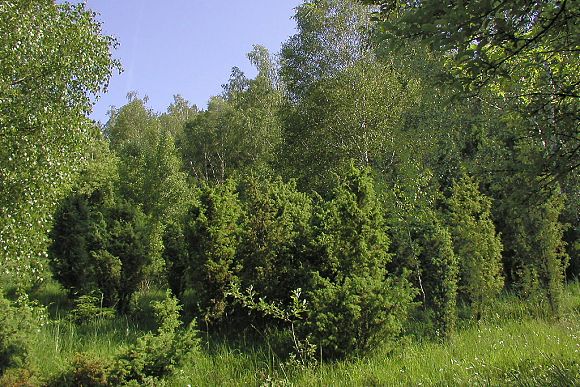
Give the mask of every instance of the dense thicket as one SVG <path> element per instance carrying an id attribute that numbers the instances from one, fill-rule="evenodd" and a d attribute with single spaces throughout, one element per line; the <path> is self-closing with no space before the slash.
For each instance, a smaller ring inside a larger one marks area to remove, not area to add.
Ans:
<path id="1" fill-rule="evenodd" d="M 47 254 L 51 275 L 65 287 L 74 300 L 88 295 L 123 314 L 131 312 L 133 295 L 140 287 L 168 288 L 187 308 L 184 313 L 204 321 L 206 328 L 230 334 L 265 328 L 287 329 L 295 351 L 305 360 L 306 348 L 315 348 L 327 359 L 362 354 L 420 324 L 425 335 L 451 337 L 461 317 L 480 319 L 504 287 L 557 316 L 566 275 L 578 276 L 579 182 L 577 163 L 577 90 L 578 58 L 567 51 L 569 16 L 577 11 L 572 2 L 544 1 L 539 9 L 524 7 L 511 16 L 505 6 L 489 14 L 486 2 L 471 2 L 464 12 L 435 2 L 368 2 L 381 5 L 380 11 L 353 0 L 308 0 L 296 10 L 297 33 L 284 44 L 279 61 L 258 45 L 247 56 L 258 72 L 252 80 L 235 67 L 220 96 L 214 96 L 202 111 L 177 95 L 165 114 L 154 113 L 136 93 L 130 93 L 127 104 L 113 110 L 102 132 L 90 127 L 85 115 L 90 108 L 88 96 L 101 90 L 115 64 L 110 58 L 111 39 L 100 35 L 100 27 L 83 7 L 14 1 L 0 5 L 3 48 L 20 38 L 26 50 L 2 52 L 0 166 L 0 260 L 6 285 L 25 288 L 36 281 Z M 170 319 L 161 325 L 159 336 L 149 335 L 118 357 L 118 378 L 143 382 L 168 372 L 174 365 L 157 361 L 147 345 L 184 356 L 177 334 L 177 300 L 169 298 Z M 14 332 L 29 321 L 15 318 L 20 304 L 2 297 L 0 307 L 6 322 L 0 332 L 0 370 L 25 359 L 26 343 Z M 24 34 L 18 23 L 46 31 L 44 41 Z M 59 61 L 71 55 L 86 57 L 87 61 Z M 75 39 L 59 41 L 62 27 Z M 193 344 L 192 325 L 185 338 Z M 39 63 L 26 71 L 23 63 Z M 441 31 L 453 38 L 442 42 Z M 461 24 L 468 15 L 474 24 Z M 416 26 L 420 35 L 408 36 Z"/>

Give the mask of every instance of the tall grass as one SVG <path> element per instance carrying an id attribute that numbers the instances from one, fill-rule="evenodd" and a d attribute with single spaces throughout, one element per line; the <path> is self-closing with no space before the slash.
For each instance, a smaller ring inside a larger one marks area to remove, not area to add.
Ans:
<path id="1" fill-rule="evenodd" d="M 522 386 L 580 386 L 580 282 L 567 285 L 562 316 L 554 320 L 543 313 L 541 307 L 527 303 L 509 294 L 496 301 L 482 321 L 464 321 L 460 330 L 447 342 L 432 340 L 421 340 L 410 337 L 402 340 L 396 348 L 384 347 L 365 357 L 334 363 L 320 362 L 314 366 L 304 366 L 274 352 L 268 342 L 260 343 L 253 339 L 234 344 L 212 339 L 204 345 L 203 351 L 166 381 L 168 385 L 183 386 L 273 385 L 336 386 L 422 385 L 437 386 L 455 385 L 476 386 L 480 385 L 491 386 L 517 385 Z M 158 297 L 157 292 L 139 296 L 137 318 L 96 319 L 81 325 L 74 324 L 63 317 L 66 313 L 66 305 L 59 306 L 62 316 L 53 315 L 52 321 L 41 329 L 31 356 L 33 365 L 45 379 L 64 370 L 77 352 L 87 352 L 103 357 L 112 357 L 122 346 L 133 341 L 151 327 L 146 317 L 148 301 Z"/>
<path id="2" fill-rule="evenodd" d="M 189 364 L 170 380 L 170 385 L 238 385 L 242 384 L 259 385 L 349 386 L 356 385 L 364 386 L 383 385 L 387 386 L 408 385 L 440 386 L 453 385 L 475 386 L 479 385 L 492 386 L 519 385 L 524 386 L 579 386 L 580 375 L 580 283 L 573 283 L 567 287 L 562 317 L 558 320 L 546 318 L 542 308 L 527 303 L 509 294 L 505 295 L 492 306 L 485 320 L 479 322 L 469 321 L 449 342 L 403 340 L 397 348 L 383 348 L 364 358 L 334 363 L 323 363 L 316 367 L 307 368 L 295 366 L 266 352 L 237 353 L 226 347 L 211 356 L 204 355 L 194 364 Z"/>

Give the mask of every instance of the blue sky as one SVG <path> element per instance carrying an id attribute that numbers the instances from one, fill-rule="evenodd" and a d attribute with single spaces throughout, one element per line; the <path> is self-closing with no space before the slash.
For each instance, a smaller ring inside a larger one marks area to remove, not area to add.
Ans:
<path id="1" fill-rule="evenodd" d="M 204 109 L 210 96 L 219 94 L 222 86 L 228 79 L 232 66 L 238 66 L 249 76 L 256 75 L 246 57 L 254 44 L 261 44 L 274 53 L 278 52 L 282 43 L 295 32 L 295 22 L 291 19 L 295 7 L 301 4 L 302 0 L 231 0 L 225 1 L 203 0 L 87 0 L 87 6 L 101 15 L 97 17 L 103 24 L 104 33 L 115 36 L 121 44 L 113 55 L 123 63 L 124 71 L 121 75 L 114 75 L 110 83 L 108 93 L 102 96 L 95 106 L 92 118 L 105 123 L 110 105 L 119 107 L 125 104 L 127 92 L 134 91 L 149 97 L 149 106 L 156 111 L 163 112 L 172 101 L 174 94 L 179 94 L 199 107 Z"/>

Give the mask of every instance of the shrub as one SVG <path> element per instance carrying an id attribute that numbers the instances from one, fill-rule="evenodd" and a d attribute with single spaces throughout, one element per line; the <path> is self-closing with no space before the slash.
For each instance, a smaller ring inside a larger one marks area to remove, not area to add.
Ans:
<path id="1" fill-rule="evenodd" d="M 127 202 L 120 200 L 117 204 L 108 210 L 108 232 L 109 236 L 106 250 L 113 256 L 119 258 L 121 265 L 117 309 L 118 311 L 123 313 L 128 311 L 132 295 L 137 289 L 139 284 L 143 278 L 143 269 L 149 261 L 148 250 L 148 225 L 146 217 L 138 207 Z"/>
<path id="2" fill-rule="evenodd" d="M 312 287 L 308 293 L 310 304 L 309 312 L 304 328 L 322 348 L 323 352 L 330 357 L 341 357 L 354 353 L 364 353 L 384 341 L 392 338 L 399 333 L 406 318 L 414 293 L 406 279 L 391 277 L 385 268 L 391 257 L 387 252 L 389 244 L 383 214 L 383 208 L 375 193 L 372 179 L 366 170 L 361 171 L 352 166 L 345 179 L 334 192 L 334 199 L 319 206 L 315 216 L 317 233 L 314 248 L 321 253 L 319 265 L 312 274 Z"/>
<path id="3" fill-rule="evenodd" d="M 87 294 L 97 289 L 97 273 L 91 252 L 100 250 L 106 242 L 106 225 L 97 203 L 91 203 L 88 197 L 81 195 L 71 195 L 62 202 L 57 212 L 51 234 L 52 243 L 49 249 L 50 264 L 54 277 L 68 290 L 70 295 L 79 294 Z"/>
<path id="4" fill-rule="evenodd" d="M 137 339 L 136 343 L 122 349 L 112 359 L 104 358 L 88 353 L 76 354 L 69 368 L 49 381 L 48 386 L 99 386 L 122 385 L 159 385 L 162 378 L 171 374 L 189 356 L 197 352 L 200 347 L 194 320 L 184 329 L 180 329 L 181 323 L 179 319 L 180 307 L 177 300 L 167 292 L 165 300 L 153 303 L 158 326 L 156 333 L 149 333 Z"/>
<path id="5" fill-rule="evenodd" d="M 417 300 L 422 303 L 424 310 L 417 313 L 422 319 L 419 331 L 426 332 L 425 327 L 432 327 L 431 335 L 438 336 L 449 336 L 454 330 L 457 318 L 458 262 L 453 250 L 453 246 L 450 232 L 440 219 L 440 214 L 425 203 L 414 204 L 408 197 L 395 195 L 393 208 L 392 228 L 391 232 L 394 242 L 395 259 L 389 267 L 397 273 L 403 274 L 408 271 L 408 277 L 419 291 Z"/>
<path id="6" fill-rule="evenodd" d="M 34 338 L 35 330 L 41 326 L 46 317 L 44 309 L 29 300 L 26 295 L 21 295 L 14 303 L 7 299 L 0 292 L 0 376 L 9 368 L 14 367 L 21 367 L 27 365 L 28 356 L 28 352 Z"/>
<path id="7" fill-rule="evenodd" d="M 103 307 L 103 299 L 92 295 L 82 295 L 75 300 L 75 306 L 68 316 L 76 323 L 84 323 L 98 319 L 110 319 L 114 317 L 115 313 L 114 309 L 105 307 Z"/>
<path id="8" fill-rule="evenodd" d="M 420 245 L 422 249 L 419 257 L 423 279 L 423 288 L 425 295 L 425 306 L 431 309 L 438 336 L 447 337 L 451 335 L 455 329 L 457 318 L 458 263 L 454 252 L 450 233 L 438 218 L 436 213 L 429 211 L 431 215 L 422 220 L 420 227 Z"/>
<path id="9" fill-rule="evenodd" d="M 177 297 L 182 298 L 186 286 L 185 279 L 185 273 L 189 260 L 189 254 L 187 245 L 184 234 L 184 225 L 182 221 L 172 221 L 166 225 L 163 236 L 163 244 L 164 248 L 162 253 L 165 263 L 167 281 L 172 291 Z"/>
<path id="10" fill-rule="evenodd" d="M 234 181 L 229 180 L 225 183 L 214 186 L 204 185 L 201 190 L 198 201 L 190 211 L 186 220 L 185 237 L 188 248 L 188 256 L 189 260 L 186 273 L 188 284 L 194 289 L 200 308 L 205 320 L 209 322 L 218 322 L 223 319 L 229 306 L 226 297 L 229 285 L 237 278 L 240 270 L 240 264 L 236 259 L 241 236 L 242 208 L 235 190 Z"/>
<path id="11" fill-rule="evenodd" d="M 148 243 L 149 229 L 147 220 L 139 208 L 123 200 L 119 200 L 115 203 L 108 203 L 94 196 L 74 195 L 64 201 L 56 217 L 55 224 L 51 234 L 53 242 L 50 248 L 50 260 L 55 278 L 69 291 L 69 295 L 76 297 L 97 292 L 103 294 L 103 304 L 107 307 L 116 306 L 119 312 L 126 312 L 132 295 L 136 290 L 143 277 L 143 268 L 148 262 Z"/>
<path id="12" fill-rule="evenodd" d="M 134 381 L 140 384 L 153 383 L 159 379 L 172 373 L 186 357 L 198 351 L 199 347 L 198 333 L 195 324 L 195 320 L 190 323 L 185 330 L 179 330 L 181 324 L 179 314 L 181 309 L 176 298 L 171 296 L 169 291 L 165 300 L 153 304 L 159 326 L 156 333 L 151 333 L 139 338 L 135 344 L 123 350 L 115 359 L 112 377 L 114 384 L 119 384 Z"/>
<path id="13" fill-rule="evenodd" d="M 245 287 L 251 286 L 261 296 L 273 301 L 290 302 L 288 295 L 296 288 L 304 288 L 308 266 L 305 257 L 310 235 L 310 225 L 312 213 L 311 199 L 307 195 L 297 191 L 295 182 L 284 183 L 281 179 L 271 180 L 249 178 L 244 182 L 241 192 L 241 199 L 245 209 L 244 226 L 238 256 L 242 266 L 240 275 L 241 284 Z"/>
<path id="14" fill-rule="evenodd" d="M 569 260 L 563 240 L 565 226 L 558 220 L 564 208 L 564 197 L 557 191 L 550 193 L 542 203 L 530 205 L 526 208 L 513 208 L 512 213 L 511 223 L 507 233 L 508 240 L 505 244 L 511 247 L 513 255 L 512 259 L 515 272 L 515 278 L 516 288 L 523 297 L 539 297 L 548 301 L 552 314 L 559 315 L 565 272 Z"/>
<path id="15" fill-rule="evenodd" d="M 73 387 L 80 386 L 105 387 L 111 385 L 111 375 L 113 364 L 111 360 L 102 358 L 90 353 L 77 353 L 74 357 L 70 365 L 67 370 L 57 375 L 47 382 L 48 387 Z"/>
<path id="16" fill-rule="evenodd" d="M 34 387 L 42 385 L 41 381 L 37 374 L 28 368 L 16 368 L 7 370 L 4 374 L 0 374 L 0 385 L 4 387 Z"/>
<path id="17" fill-rule="evenodd" d="M 495 227 L 491 219 L 491 200 L 479 192 L 477 185 L 469 176 L 465 175 L 460 179 L 454 182 L 451 196 L 447 202 L 449 209 L 447 218 L 453 241 L 453 246 L 459 265 L 459 296 L 470 304 L 478 321 L 481 317 L 484 309 L 492 299 L 498 295 L 503 286 L 501 253 L 502 249 L 501 240 L 495 231 Z"/>

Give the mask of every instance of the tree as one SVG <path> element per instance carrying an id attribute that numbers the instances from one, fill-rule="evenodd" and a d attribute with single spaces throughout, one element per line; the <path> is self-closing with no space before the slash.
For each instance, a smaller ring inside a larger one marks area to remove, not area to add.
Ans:
<path id="1" fill-rule="evenodd" d="M 297 7 L 294 18 L 297 24 L 297 33 L 282 45 L 280 75 L 286 86 L 291 99 L 295 101 L 306 95 L 311 86 L 321 79 L 332 77 L 355 64 L 360 60 L 369 55 L 369 41 L 370 15 L 367 8 L 350 0 L 310 0 Z"/>
<path id="2" fill-rule="evenodd" d="M 275 72 L 275 63 L 266 49 L 260 46 L 255 46 L 248 56 L 252 64 L 256 66 L 258 73 L 255 79 L 249 79 L 237 68 L 233 69 L 228 83 L 223 86 L 223 95 L 211 98 L 207 110 L 200 113 L 186 125 L 184 144 L 182 150 L 187 170 L 195 177 L 214 182 L 222 182 L 234 173 L 247 173 L 251 171 L 269 169 L 281 141 L 281 126 L 279 116 L 282 98 Z"/>
<path id="3" fill-rule="evenodd" d="M 46 257 L 47 234 L 56 205 L 69 191 L 79 169 L 86 160 L 85 148 L 88 135 L 93 125 L 87 116 L 91 110 L 95 96 L 105 89 L 112 71 L 120 66 L 111 57 L 111 50 L 115 45 L 113 38 L 101 35 L 101 24 L 96 21 L 93 13 L 85 9 L 83 4 L 74 5 L 68 4 L 57 5 L 52 1 L 44 0 L 38 1 L 11 0 L 0 3 L 0 55 L 2 62 L 0 73 L 0 128 L 0 174 L 2 182 L 0 186 L 0 259 L 4 284 L 17 283 L 25 286 L 41 280 L 44 274 L 43 263 Z"/>
<path id="4" fill-rule="evenodd" d="M 476 318 L 480 319 L 486 307 L 493 298 L 497 296 L 503 287 L 502 266 L 502 246 L 500 237 L 496 234 L 494 225 L 491 218 L 491 200 L 487 197 L 480 193 L 475 181 L 468 175 L 464 175 L 461 179 L 455 181 L 452 188 L 451 197 L 447 200 L 448 208 L 447 220 L 452 236 L 454 251 L 459 264 L 459 296 L 471 305 Z"/>
<path id="5" fill-rule="evenodd" d="M 184 139 L 183 137 L 185 125 L 188 121 L 192 120 L 198 112 L 198 109 L 196 105 L 190 105 L 190 103 L 180 95 L 174 95 L 174 100 L 167 109 L 167 112 L 159 116 L 160 123 L 162 128 L 169 133 L 170 133 L 175 140 L 177 146 L 179 147 Z"/>
<path id="6" fill-rule="evenodd" d="M 139 208 L 127 201 L 120 200 L 106 211 L 108 236 L 106 254 L 101 258 L 112 258 L 115 266 L 119 267 L 118 272 L 118 300 L 116 306 L 120 313 L 128 312 L 132 296 L 145 276 L 143 270 L 150 261 L 150 255 L 152 250 L 150 240 L 150 224 Z"/>
<path id="7" fill-rule="evenodd" d="M 433 322 L 436 328 L 436 335 L 444 337 L 449 337 L 454 333 L 457 319 L 457 315 L 458 267 L 458 262 L 453 250 L 453 246 L 451 236 L 447 228 L 440 220 L 436 212 L 430 209 L 421 219 L 418 225 L 418 235 L 420 250 L 419 256 L 420 268 L 423 278 L 424 304 L 433 314 Z"/>
<path id="8" fill-rule="evenodd" d="M 238 167 L 240 158 L 239 153 L 241 148 L 237 146 L 239 138 L 233 128 L 236 121 L 236 112 L 228 101 L 220 97 L 212 97 L 208 104 L 207 110 L 200 112 L 194 119 L 187 123 L 185 131 L 185 140 L 182 149 L 186 172 L 198 179 L 215 182 L 222 182 Z"/>
<path id="9" fill-rule="evenodd" d="M 537 175 L 545 176 L 541 184 L 548 184 L 561 179 L 579 166 L 578 157 L 580 151 L 578 131 L 578 94 L 580 67 L 578 56 L 578 36 L 575 25 L 580 9 L 577 2 L 548 0 L 530 2 L 524 0 L 496 2 L 482 0 L 463 2 L 435 0 L 415 2 L 399 1 L 367 0 L 363 3 L 380 4 L 379 25 L 385 39 L 396 45 L 417 38 L 425 41 L 433 48 L 446 54 L 452 72 L 466 87 L 468 91 L 481 93 L 490 92 L 498 102 L 527 122 L 520 136 L 536 139 L 543 149 L 543 157 L 533 165 Z"/>
<path id="10" fill-rule="evenodd" d="M 425 175 L 417 177 L 415 182 L 395 185 L 386 195 L 386 203 L 389 215 L 388 222 L 392 241 L 391 250 L 394 256 L 388 267 L 391 272 L 398 275 L 407 273 L 407 277 L 418 291 L 415 301 L 422 303 L 422 309 L 416 309 L 423 326 L 432 329 L 426 333 L 446 338 L 453 334 L 457 318 L 457 303 L 459 263 L 453 249 L 451 233 L 443 222 L 439 209 L 441 200 L 438 185 L 433 186 L 433 181 L 427 170 Z"/>
<path id="11" fill-rule="evenodd" d="M 49 251 L 50 262 L 55 278 L 69 291 L 69 295 L 75 298 L 97 292 L 102 299 L 103 305 L 109 307 L 114 305 L 121 314 L 127 312 L 132 295 L 143 278 L 143 270 L 150 259 L 150 224 L 140 209 L 123 199 L 107 197 L 95 194 L 91 195 L 74 194 L 63 201 L 55 218 L 55 224 L 51 234 L 52 241 Z"/>
<path id="12" fill-rule="evenodd" d="M 142 99 L 138 98 L 135 93 L 129 93 L 129 103 L 119 109 L 114 109 L 104 131 L 111 141 L 111 146 L 119 158 L 119 179 L 117 187 L 120 196 L 137 206 L 140 206 L 151 224 L 150 231 L 151 264 L 147 269 L 147 280 L 162 280 L 164 271 L 164 261 L 162 257 L 164 228 L 167 223 L 184 213 L 191 194 L 186 183 L 186 175 L 182 170 L 182 163 L 175 145 L 175 138 L 171 132 L 171 126 L 163 127 L 161 119 L 146 107 L 146 98 Z M 181 106 L 184 110 L 188 103 L 181 101 Z"/>
<path id="13" fill-rule="evenodd" d="M 287 303 L 293 290 L 306 287 L 307 272 L 309 268 L 308 255 L 308 247 L 311 235 L 310 227 L 312 212 L 311 198 L 305 194 L 297 191 L 295 181 L 284 183 L 281 178 L 271 179 L 260 177 L 248 177 L 242 183 L 240 198 L 244 208 L 244 224 L 238 256 L 242 266 L 240 277 L 241 285 L 246 288 L 251 286 L 258 295 L 274 302 Z"/>
<path id="14" fill-rule="evenodd" d="M 511 219 L 505 229 L 504 244 L 507 248 L 506 265 L 509 269 L 516 289 L 523 298 L 546 300 L 552 313 L 558 315 L 560 308 L 565 276 L 565 272 L 569 259 L 562 239 L 565 228 L 559 219 L 564 206 L 564 199 L 557 188 L 547 195 L 545 202 L 529 207 L 514 205 L 508 206 L 506 215 Z"/>
<path id="15" fill-rule="evenodd" d="M 402 74 L 388 64 L 367 61 L 359 63 L 330 78 L 319 81 L 301 101 L 286 115 L 284 125 L 284 160 L 289 175 L 298 178 L 301 189 L 314 189 L 322 194 L 330 191 L 333 173 L 340 174 L 347 170 L 350 160 L 354 160 L 358 167 L 372 167 L 378 172 L 388 173 L 397 168 L 402 155 L 406 150 L 402 143 L 407 143 L 408 136 L 405 132 L 405 112 L 419 102 L 420 82 L 415 79 L 403 79 Z"/>
<path id="16" fill-rule="evenodd" d="M 318 253 L 317 261 L 312 264 L 312 283 L 307 294 L 309 304 L 308 315 L 304 327 L 329 357 L 342 357 L 354 353 L 363 353 L 392 338 L 400 332 L 415 293 L 406 279 L 402 276 L 389 275 L 386 268 L 392 256 L 388 253 L 389 243 L 383 213 L 384 209 L 376 195 L 373 182 L 367 170 L 360 170 L 351 165 L 351 169 L 335 190 L 332 200 L 321 205 L 315 215 L 315 238 L 313 247 Z"/>
<path id="17" fill-rule="evenodd" d="M 230 305 L 226 297 L 229 287 L 238 277 L 241 267 L 237 257 L 242 229 L 243 209 L 235 191 L 235 184 L 233 180 L 228 180 L 223 184 L 212 186 L 203 183 L 196 202 L 191 208 L 185 220 L 185 240 L 187 244 L 189 261 L 185 272 L 187 283 L 194 291 L 202 314 L 206 322 L 222 322 Z"/>

